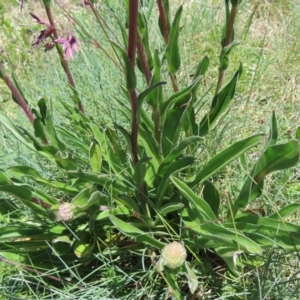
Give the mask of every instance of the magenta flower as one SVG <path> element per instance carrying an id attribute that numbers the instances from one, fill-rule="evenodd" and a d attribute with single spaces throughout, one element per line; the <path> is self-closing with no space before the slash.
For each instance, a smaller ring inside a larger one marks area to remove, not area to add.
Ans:
<path id="1" fill-rule="evenodd" d="M 55 27 L 43 20 L 39 18 L 35 15 L 31 13 L 30 14 L 37 22 L 38 23 L 43 25 L 47 27 L 45 30 L 40 31 L 40 35 L 38 37 L 32 44 L 33 46 L 37 46 L 38 44 L 42 42 L 47 38 L 53 34 L 56 29 Z"/>
<path id="2" fill-rule="evenodd" d="M 82 0 L 83 3 L 85 7 L 89 7 L 90 5 L 89 0 Z"/>
<path id="3" fill-rule="evenodd" d="M 73 53 L 79 51 L 79 47 L 77 42 L 74 36 L 70 34 L 68 38 L 59 38 L 54 40 L 54 42 L 61 44 L 64 50 L 64 55 L 65 59 L 69 59 L 69 58 L 73 57 Z"/>

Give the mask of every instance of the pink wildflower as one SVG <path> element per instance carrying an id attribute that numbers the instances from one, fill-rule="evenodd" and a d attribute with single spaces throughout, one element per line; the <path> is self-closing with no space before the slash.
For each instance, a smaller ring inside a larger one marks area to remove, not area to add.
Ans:
<path id="1" fill-rule="evenodd" d="M 73 53 L 74 51 L 77 52 L 79 51 L 79 47 L 77 42 L 74 36 L 70 34 L 68 38 L 59 38 L 54 40 L 54 42 L 61 44 L 64 50 L 65 56 L 64 54 L 65 59 L 69 59 L 69 58 L 73 57 Z"/>
<path id="2" fill-rule="evenodd" d="M 56 29 L 55 27 L 46 22 L 47 21 L 42 20 L 35 15 L 31 13 L 30 14 L 37 22 L 38 23 L 46 26 L 47 28 L 44 30 L 40 31 L 40 35 L 38 37 L 32 44 L 33 46 L 37 46 L 38 44 L 42 42 L 47 38 L 53 34 Z"/>

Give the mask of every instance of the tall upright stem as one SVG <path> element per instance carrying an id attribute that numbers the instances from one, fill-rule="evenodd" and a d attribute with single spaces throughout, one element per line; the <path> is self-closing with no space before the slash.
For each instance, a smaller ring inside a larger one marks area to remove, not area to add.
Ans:
<path id="1" fill-rule="evenodd" d="M 161 18 L 163 34 L 164 36 L 165 43 L 168 44 L 169 38 L 169 32 L 168 27 L 167 18 L 164 6 L 163 0 L 157 0 L 158 7 L 159 11 L 160 18 Z"/>
<path id="2" fill-rule="evenodd" d="M 136 34 L 138 34 L 137 43 L 137 50 L 141 65 L 147 84 L 149 85 L 151 81 L 152 76 L 151 72 L 147 58 L 145 50 L 141 37 L 139 33 Z"/>
<path id="3" fill-rule="evenodd" d="M 136 54 L 137 46 L 137 30 L 138 8 L 138 0 L 129 0 L 129 22 L 128 45 L 128 56 L 131 63 L 134 69 L 135 63 Z M 138 131 L 139 127 L 137 115 L 137 97 L 136 90 L 128 89 L 128 91 L 131 103 L 132 117 L 131 143 L 132 147 L 133 163 L 135 166 L 138 161 Z"/>
<path id="4" fill-rule="evenodd" d="M 231 9 L 228 25 L 226 35 L 225 42 L 223 48 L 229 45 L 231 41 L 233 31 L 234 23 L 237 12 L 237 4 L 236 6 L 232 6 Z M 221 88 L 224 77 L 225 71 L 220 71 L 219 74 L 218 81 L 216 89 L 216 94 L 218 93 Z"/>

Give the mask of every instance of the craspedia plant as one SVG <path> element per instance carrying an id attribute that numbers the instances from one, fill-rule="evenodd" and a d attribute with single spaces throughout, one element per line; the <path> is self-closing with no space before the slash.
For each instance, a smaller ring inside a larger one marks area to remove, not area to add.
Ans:
<path id="1" fill-rule="evenodd" d="M 186 249 L 183 244 L 182 244 L 178 242 L 174 241 L 163 248 L 161 252 L 160 264 L 161 268 L 162 266 L 166 266 L 172 269 L 175 269 L 181 267 L 184 263 L 186 259 L 187 255 Z"/>
<path id="2" fill-rule="evenodd" d="M 72 207 L 73 206 L 69 203 L 65 203 L 61 204 L 58 210 L 58 213 L 60 220 L 65 221 L 69 221 L 73 219 L 74 215 Z"/>

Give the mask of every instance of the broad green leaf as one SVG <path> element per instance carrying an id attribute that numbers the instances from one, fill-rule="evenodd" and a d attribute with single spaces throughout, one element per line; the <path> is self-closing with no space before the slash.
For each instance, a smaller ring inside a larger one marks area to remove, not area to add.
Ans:
<path id="1" fill-rule="evenodd" d="M 253 200 L 261 194 L 261 190 L 263 186 L 263 181 L 266 175 L 270 174 L 272 172 L 292 167 L 298 163 L 299 159 L 299 140 L 292 140 L 288 142 L 283 144 L 269 146 L 260 158 L 258 162 L 254 167 L 249 178 L 248 178 L 243 186 L 241 191 L 235 202 L 235 208 L 244 208 L 247 204 Z"/>
<path id="2" fill-rule="evenodd" d="M 191 294 L 194 294 L 197 289 L 199 285 L 198 279 L 193 269 L 190 267 L 189 262 L 186 261 L 185 263 L 185 267 L 187 272 L 186 274 L 188 281 L 189 289 Z"/>
<path id="3" fill-rule="evenodd" d="M 146 102 L 156 110 L 161 106 L 163 100 L 162 91 L 162 86 L 160 85 L 155 89 L 149 92 L 149 93 L 146 97 Z M 154 68 L 153 77 L 152 75 L 150 86 L 152 86 L 160 82 L 161 80 L 161 63 L 158 50 L 156 49 L 154 53 Z"/>
<path id="4" fill-rule="evenodd" d="M 95 139 L 93 139 L 91 143 L 89 151 L 90 163 L 91 167 L 93 172 L 99 172 L 101 171 L 102 161 L 102 155 L 101 148 L 97 140 Z"/>
<path id="5" fill-rule="evenodd" d="M 201 138 L 197 136 L 191 136 L 180 141 L 177 146 L 176 145 L 163 161 L 160 166 L 158 170 L 158 175 L 163 176 L 166 170 L 170 164 L 171 163 L 180 155 L 181 155 L 184 150 L 189 146 L 194 143 L 200 142 L 201 140 Z"/>
<path id="6" fill-rule="evenodd" d="M 199 234 L 203 237 L 216 241 L 216 245 L 219 245 L 219 242 L 222 242 L 224 246 L 230 247 L 234 249 L 252 253 L 261 253 L 262 250 L 260 246 L 252 240 L 245 236 L 241 231 L 234 229 L 230 229 L 226 228 L 219 224 L 218 224 L 216 220 L 204 220 L 197 210 L 191 209 L 184 209 L 182 215 L 182 219 L 185 225 L 191 230 Z"/>
<path id="7" fill-rule="evenodd" d="M 125 50 L 120 46 L 116 43 L 112 41 L 109 42 L 111 42 L 113 46 L 122 57 L 124 61 L 125 69 L 124 67 L 126 80 L 127 85 L 126 86 L 128 90 L 134 90 L 136 87 L 136 77 L 134 69 L 128 56 Z"/>
<path id="8" fill-rule="evenodd" d="M 228 267 L 232 273 L 237 275 L 242 269 L 241 270 L 242 265 L 239 259 L 239 255 L 240 255 L 244 252 L 234 248 L 228 247 L 224 246 L 226 247 L 218 247 L 214 249 L 217 255 L 221 257 L 226 263 Z"/>
<path id="9" fill-rule="evenodd" d="M 271 124 L 269 140 L 268 146 L 271 146 L 276 144 L 278 139 L 278 131 L 277 122 L 276 118 L 275 111 L 273 111 L 272 114 Z"/>
<path id="10" fill-rule="evenodd" d="M 269 216 L 270 219 L 277 220 L 281 220 L 286 217 L 296 212 L 300 209 L 300 203 L 292 203 L 288 205 L 279 210 L 275 213 Z"/>
<path id="11" fill-rule="evenodd" d="M 96 190 L 96 187 L 94 186 L 90 186 L 82 191 L 74 198 L 73 199 L 71 203 L 76 207 L 83 207 L 87 205 L 92 195 Z M 100 197 L 99 198 L 100 200 Z"/>
<path id="12" fill-rule="evenodd" d="M 202 78 L 202 76 L 198 76 L 200 77 L 195 78 L 191 85 L 173 94 L 166 100 L 161 104 L 160 111 L 162 120 L 164 120 L 167 113 L 170 108 L 174 106 L 175 103 L 177 103 L 177 106 L 184 105 L 188 100 L 191 96 L 197 89 L 199 85 L 199 83 Z"/>
<path id="13" fill-rule="evenodd" d="M 272 219 L 267 217 L 261 217 L 250 214 L 241 214 L 235 218 L 235 223 L 253 224 L 263 226 L 267 226 L 273 228 L 275 235 L 277 229 L 286 230 L 284 231 L 291 232 L 300 233 L 300 226 L 279 220 Z M 228 226 L 236 226 L 233 224 L 231 225 L 225 225 Z"/>
<path id="14" fill-rule="evenodd" d="M 170 31 L 168 44 L 166 48 L 165 55 L 168 62 L 169 70 L 172 74 L 174 74 L 178 71 L 181 62 L 178 41 L 180 28 L 179 27 L 180 20 L 182 13 L 182 6 L 180 6 L 175 15 Z"/>
<path id="15" fill-rule="evenodd" d="M 4 192 L 9 193 L 18 198 L 18 199 L 22 201 L 22 203 L 32 210 L 32 212 L 36 213 L 38 216 L 47 217 L 49 216 L 48 210 L 46 210 L 44 203 L 38 199 L 33 198 L 31 190 L 28 188 L 23 186 L 9 185 L 2 185 L 4 186 L 0 186 L 0 191 Z M 48 209 L 48 204 L 47 207 Z"/>
<path id="16" fill-rule="evenodd" d="M 223 224 L 227 227 L 231 227 L 231 229 L 233 225 L 236 229 L 244 232 L 244 234 L 263 247 L 281 247 L 287 250 L 291 250 L 300 249 L 299 245 L 300 241 L 300 227 L 294 229 L 297 230 L 289 232 L 286 228 L 285 224 L 278 224 L 278 227 L 274 227 L 274 223 L 270 226 L 264 224 L 268 224 L 268 220 L 263 224 L 260 222 L 256 224 L 252 224 L 247 222 L 242 222 L 238 221 L 233 224 L 231 223 Z M 287 227 L 290 227 L 291 224 L 287 224 Z"/>
<path id="17" fill-rule="evenodd" d="M 2 171 L 0 169 L 0 185 L 8 185 L 12 184 L 12 182 L 8 176 Z"/>
<path id="18" fill-rule="evenodd" d="M 220 153 L 213 157 L 196 175 L 195 180 L 191 184 L 192 187 L 203 182 L 208 179 L 218 171 L 227 165 L 235 159 L 245 152 L 250 148 L 258 144 L 262 139 L 263 135 L 255 135 L 251 137 L 238 142 L 234 144 Z"/>
<path id="19" fill-rule="evenodd" d="M 46 108 L 46 119 L 45 119 L 47 134 L 50 140 L 52 145 L 56 147 L 61 151 L 66 151 L 66 147 L 64 143 L 61 142 L 56 133 L 56 131 L 53 122 L 52 112 L 53 110 L 51 101 L 47 101 L 43 98 L 42 98 L 38 101 L 43 103 L 43 107 L 44 105 Z"/>
<path id="20" fill-rule="evenodd" d="M 55 160 L 58 166 L 61 168 L 69 171 L 70 170 L 76 170 L 78 167 L 77 161 L 73 159 L 69 152 L 63 151 L 64 152 L 58 151 L 55 156 Z"/>
<path id="21" fill-rule="evenodd" d="M 213 98 L 211 107 L 209 112 L 204 116 L 199 125 L 199 127 L 198 131 L 200 136 L 202 136 L 206 135 L 213 124 L 217 119 L 225 110 L 226 109 L 233 98 L 234 97 L 237 81 L 242 71 L 242 66 L 241 64 L 239 69 L 235 74 L 230 82 Z"/>
<path id="22" fill-rule="evenodd" d="M 144 243 L 152 247 L 159 248 L 157 249 L 162 249 L 165 245 L 165 244 L 157 240 L 149 234 L 144 232 L 133 225 L 125 222 L 120 219 L 116 217 L 111 215 L 110 218 L 111 222 L 116 226 L 118 230 L 127 236 L 135 239 L 136 241 Z"/>
<path id="23" fill-rule="evenodd" d="M 146 173 L 146 168 L 145 164 L 146 164 L 152 159 L 149 157 L 142 157 L 137 163 L 134 168 L 134 172 L 133 177 L 134 182 L 139 186 L 143 184 Z"/>
<path id="24" fill-rule="evenodd" d="M 7 226 L 0 228 L 0 240 L 4 241 L 6 240 L 8 241 L 12 239 L 21 239 L 32 238 L 44 234 L 43 230 L 35 226 Z"/>
<path id="25" fill-rule="evenodd" d="M 209 204 L 216 217 L 218 217 L 219 213 L 220 198 L 219 194 L 217 190 L 214 186 L 210 181 L 205 181 L 204 183 L 203 196 L 204 200 Z"/>
<path id="26" fill-rule="evenodd" d="M 182 196 L 188 200 L 193 208 L 199 213 L 202 214 L 205 220 L 216 220 L 216 217 L 214 213 L 207 202 L 196 195 L 184 182 L 177 178 L 173 177 L 171 179 L 176 187 L 177 187 Z"/>
<path id="27" fill-rule="evenodd" d="M 159 212 L 161 216 L 164 216 L 171 212 L 178 211 L 176 210 L 181 210 L 184 206 L 184 204 L 182 203 L 168 203 L 162 207 Z"/>
<path id="28" fill-rule="evenodd" d="M 87 144 L 86 144 L 75 135 L 65 128 L 60 126 L 56 126 L 56 129 L 58 133 L 65 138 L 68 142 L 69 143 L 80 149 L 82 153 L 87 154 L 88 154 L 89 150 L 89 148 Z"/>
<path id="29" fill-rule="evenodd" d="M 134 193 L 134 188 L 128 185 L 124 185 L 126 184 L 118 178 L 118 176 L 111 174 L 101 174 L 92 172 L 72 171 L 67 171 L 70 176 L 79 178 L 91 183 L 95 183 L 101 186 L 109 188 L 111 186 L 119 191 L 128 192 Z"/>
<path id="30" fill-rule="evenodd" d="M 31 140 L 28 136 L 24 135 L 24 133 L 16 126 L 14 124 L 7 116 L 1 113 L 0 114 L 0 122 L 9 130 L 10 130 L 13 135 L 21 142 L 26 146 L 32 150 L 36 151 L 36 150 Z"/>
<path id="31" fill-rule="evenodd" d="M 209 59 L 206 55 L 198 64 L 194 75 L 194 81 L 196 81 L 199 76 L 203 76 L 206 72 L 209 66 Z"/>
<path id="32" fill-rule="evenodd" d="M 34 136 L 44 142 L 47 141 L 47 137 L 44 130 L 45 128 L 44 124 L 43 123 L 41 118 L 37 116 L 36 116 L 33 122 Z"/>
<path id="33" fill-rule="evenodd" d="M 184 119 L 189 107 L 192 94 L 190 93 L 186 98 L 180 100 L 184 100 L 184 102 L 181 106 L 177 106 L 173 108 L 168 110 L 166 117 L 163 124 L 162 135 L 162 143 L 163 155 L 166 157 L 174 147 L 178 144 L 178 140 L 181 132 L 183 128 L 182 127 Z"/>
<path id="34" fill-rule="evenodd" d="M 86 234 L 85 234 L 80 237 L 80 238 L 74 245 L 74 251 L 75 255 L 79 258 L 82 258 L 92 254 L 95 244 L 93 240 L 92 242 L 90 235 Z"/>
<path id="35" fill-rule="evenodd" d="M 220 60 L 219 72 L 220 70 L 221 72 L 226 70 L 228 66 L 228 56 L 233 48 L 241 43 L 237 41 L 232 41 L 228 46 L 224 47 L 221 51 L 219 60 Z"/>
<path id="36" fill-rule="evenodd" d="M 120 206 L 110 209 L 109 207 L 108 209 L 101 212 L 97 215 L 96 220 L 100 220 L 105 219 L 112 215 L 116 216 L 117 215 L 126 215 L 128 216 L 132 214 L 129 209 L 128 209 L 124 206 Z"/>
<path id="37" fill-rule="evenodd" d="M 140 120 L 141 110 L 143 102 L 143 101 L 150 92 L 158 88 L 160 88 L 158 87 L 167 83 L 165 82 L 158 82 L 154 84 L 149 86 L 146 90 L 139 94 L 138 98 L 137 99 L 138 104 L 138 108 L 137 112 L 138 120 Z"/>
<path id="38" fill-rule="evenodd" d="M 298 127 L 296 131 L 296 139 L 300 140 L 300 127 Z"/>
<path id="39" fill-rule="evenodd" d="M 169 181 L 171 175 L 175 174 L 184 169 L 188 168 L 195 160 L 193 157 L 185 157 L 170 164 L 166 170 L 166 171 L 163 176 L 159 185 L 156 195 L 156 200 L 158 204 L 159 209 L 160 208 L 166 191 L 170 186 Z"/>
<path id="40" fill-rule="evenodd" d="M 28 177 L 45 186 L 51 187 L 58 190 L 65 192 L 69 194 L 73 194 L 73 195 L 78 193 L 78 191 L 76 188 L 72 187 L 65 183 L 54 181 L 53 181 L 46 179 L 40 175 L 40 173 L 33 168 L 28 166 L 15 166 L 7 169 L 7 172 L 13 175 L 13 176 L 22 177 Z"/>

